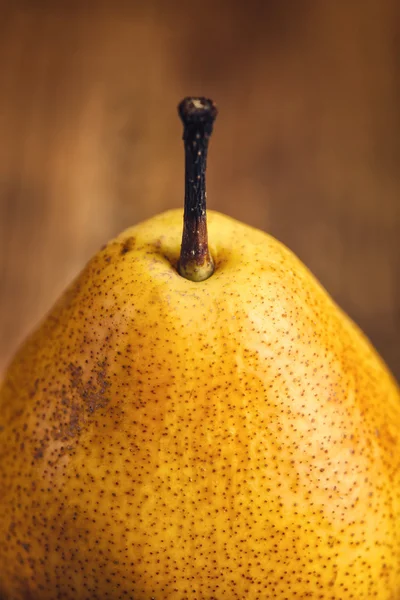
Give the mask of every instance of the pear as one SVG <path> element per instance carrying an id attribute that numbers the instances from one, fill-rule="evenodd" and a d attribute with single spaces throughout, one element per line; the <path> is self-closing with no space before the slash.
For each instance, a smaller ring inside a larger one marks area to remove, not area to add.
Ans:
<path id="1" fill-rule="evenodd" d="M 396 381 L 364 335 L 333 301 L 309 271 L 286 247 L 265 233 L 210 210 L 206 216 L 205 173 L 208 143 L 217 111 L 212 102 L 203 98 L 186 98 L 178 108 L 184 124 L 186 171 L 184 228 L 180 209 L 166 212 L 125 231 L 94 256 L 38 328 L 22 346 L 7 371 L 0 398 L 0 591 L 5 600 L 118 600 L 240 600 L 316 598 L 328 600 L 400 599 L 400 396 Z"/>

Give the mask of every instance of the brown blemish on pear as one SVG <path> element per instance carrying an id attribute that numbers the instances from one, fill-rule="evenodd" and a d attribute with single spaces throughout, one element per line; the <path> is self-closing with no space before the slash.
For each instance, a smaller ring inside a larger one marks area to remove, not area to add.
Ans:
<path id="1" fill-rule="evenodd" d="M 127 253 L 133 249 L 135 244 L 135 238 L 132 236 L 130 236 L 122 243 L 120 252 L 122 256 L 123 255 Z"/>

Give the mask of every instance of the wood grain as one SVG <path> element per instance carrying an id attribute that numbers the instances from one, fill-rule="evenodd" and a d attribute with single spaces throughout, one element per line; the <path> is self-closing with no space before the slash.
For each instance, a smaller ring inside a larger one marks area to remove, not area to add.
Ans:
<path id="1" fill-rule="evenodd" d="M 211 96 L 221 108 L 210 150 L 208 188 L 209 206 L 264 229 L 281 239 L 301 257 L 336 299 L 365 330 L 396 374 L 400 377 L 400 302 L 399 298 L 400 160 L 400 9 L 396 0 L 367 0 L 363 2 L 267 1 L 185 3 L 181 2 L 34 2 L 5 2 L 1 3 L 0 37 L 0 372 L 17 346 L 94 251 L 118 231 L 161 210 L 181 205 L 183 190 L 183 152 L 176 103 L 187 93 Z"/>

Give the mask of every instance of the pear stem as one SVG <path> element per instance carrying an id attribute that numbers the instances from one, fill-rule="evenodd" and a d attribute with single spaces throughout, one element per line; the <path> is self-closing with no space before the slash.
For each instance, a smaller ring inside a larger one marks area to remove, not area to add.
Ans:
<path id="1" fill-rule="evenodd" d="M 217 108 L 211 100 L 202 97 L 198 98 L 187 97 L 178 105 L 178 112 L 184 126 L 183 136 L 185 153 L 185 186 L 184 219 L 181 251 L 178 269 L 180 275 L 192 281 L 203 281 L 211 276 L 214 271 L 214 264 L 208 248 L 208 239 L 206 209 L 206 183 L 205 179 L 208 145 L 214 122 L 217 115 Z"/>

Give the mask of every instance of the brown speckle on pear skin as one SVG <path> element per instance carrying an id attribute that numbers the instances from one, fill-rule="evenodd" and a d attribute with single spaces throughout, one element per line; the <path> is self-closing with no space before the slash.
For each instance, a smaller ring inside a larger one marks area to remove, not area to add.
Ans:
<path id="1" fill-rule="evenodd" d="M 177 274 L 182 222 L 182 211 L 171 211 L 126 231 L 95 256 L 19 352 L 9 369 L 0 394 L 0 591 L 9 600 L 126 600 L 239 600 L 316 598 L 326 600 L 399 600 L 400 583 L 400 405 L 398 388 L 383 363 L 356 327 L 344 316 L 301 263 L 283 246 L 265 234 L 209 211 L 210 250 L 216 266 L 213 276 L 197 284 Z M 126 252 L 122 250 L 130 239 L 135 240 Z"/>
<path id="2" fill-rule="evenodd" d="M 132 236 L 130 236 L 122 243 L 120 252 L 122 256 L 123 255 L 127 253 L 133 249 L 135 245 L 135 238 Z"/>

